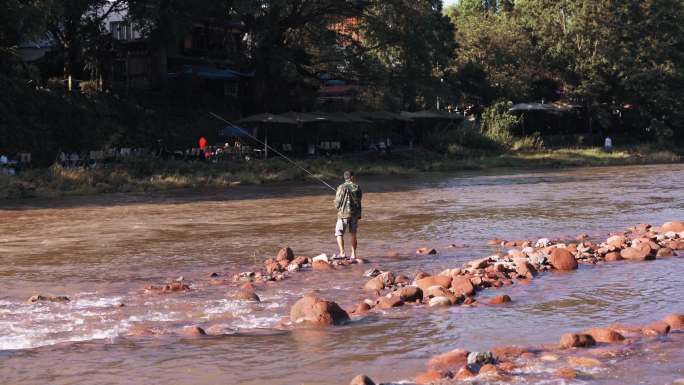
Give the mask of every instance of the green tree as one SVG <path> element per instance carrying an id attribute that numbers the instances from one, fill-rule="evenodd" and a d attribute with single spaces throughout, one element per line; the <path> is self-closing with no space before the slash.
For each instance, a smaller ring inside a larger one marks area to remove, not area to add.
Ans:
<path id="1" fill-rule="evenodd" d="M 375 79 L 369 79 L 371 83 L 376 82 L 381 84 L 400 99 L 400 107 L 408 109 L 433 106 L 438 95 L 444 97 L 446 89 L 441 85 L 452 60 L 455 47 L 452 24 L 442 11 L 442 1 L 421 1 L 399 0 L 394 2 L 376 1 L 370 2 L 364 13 L 361 26 L 362 43 L 359 48 L 360 58 L 366 63 L 359 63 L 362 70 L 380 76 Z"/>

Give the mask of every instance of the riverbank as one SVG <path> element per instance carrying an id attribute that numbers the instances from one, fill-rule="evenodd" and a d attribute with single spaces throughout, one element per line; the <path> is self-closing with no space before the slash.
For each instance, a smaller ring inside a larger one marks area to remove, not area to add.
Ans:
<path id="1" fill-rule="evenodd" d="M 0 199 L 47 198 L 75 195 L 89 195 L 118 192 L 148 192 L 186 189 L 225 188 L 242 184 L 250 185 L 305 180 L 311 177 L 282 159 L 273 158 L 268 160 L 254 160 L 246 162 L 231 162 L 218 164 L 154 159 L 141 159 L 95 168 L 65 168 L 58 166 L 42 169 L 29 169 L 14 177 L 0 176 Z M 452 172 L 470 170 L 488 170 L 500 168 L 531 169 L 672 163 L 681 162 L 682 156 L 670 150 L 647 145 L 619 148 L 612 152 L 606 152 L 599 148 L 568 148 L 527 152 L 489 153 L 467 152 L 457 157 L 445 157 L 434 152 L 416 151 L 386 155 L 366 154 L 330 159 L 298 160 L 299 164 L 311 170 L 316 176 L 331 180 L 337 179 L 345 169 L 353 169 L 361 176 L 380 175 L 406 175 L 424 172 Z"/>

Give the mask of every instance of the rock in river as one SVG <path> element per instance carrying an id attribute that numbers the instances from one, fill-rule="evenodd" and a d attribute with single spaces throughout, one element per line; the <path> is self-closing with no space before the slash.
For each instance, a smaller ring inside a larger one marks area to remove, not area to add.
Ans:
<path id="1" fill-rule="evenodd" d="M 349 320 L 349 314 L 334 302 L 308 295 L 307 295 L 295 302 L 290 311 L 290 318 L 294 324 L 325 325 L 339 325 Z"/>
<path id="2" fill-rule="evenodd" d="M 574 270 L 578 268 L 578 264 L 575 258 L 572 253 L 565 249 L 561 248 L 555 248 L 551 251 L 549 260 L 550 264 L 557 270 L 567 271 L 568 270 Z"/>
<path id="3" fill-rule="evenodd" d="M 360 374 L 353 378 L 349 384 L 350 385 L 375 385 L 375 383 L 372 379 L 365 375 L 361 374 Z"/>
<path id="4" fill-rule="evenodd" d="M 597 343 L 591 335 L 585 334 L 565 333 L 561 338 L 560 343 L 560 347 L 564 349 L 574 348 L 579 347 L 587 347 L 592 346 Z"/>

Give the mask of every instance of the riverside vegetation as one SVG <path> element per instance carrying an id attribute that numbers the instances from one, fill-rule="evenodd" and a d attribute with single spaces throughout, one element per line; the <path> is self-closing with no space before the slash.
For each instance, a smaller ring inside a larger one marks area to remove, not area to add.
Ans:
<path id="1" fill-rule="evenodd" d="M 281 159 L 257 160 L 241 162 L 212 163 L 165 160 L 151 158 L 134 160 L 93 168 L 66 168 L 56 164 L 48 168 L 28 169 L 13 177 L 0 176 L 0 199 L 29 198 L 33 197 L 50 198 L 72 195 L 84 195 L 119 192 L 148 192 L 184 189 L 224 188 L 242 184 L 257 184 L 307 180 L 308 175 Z M 681 155 L 671 150 L 652 145 L 623 147 L 607 153 L 598 147 L 549 149 L 498 152 L 494 151 L 468 150 L 459 145 L 451 145 L 451 152 L 443 153 L 426 150 L 385 155 L 357 155 L 336 159 L 299 160 L 299 164 L 309 169 L 317 176 L 331 180 L 339 177 L 345 169 L 354 169 L 361 176 L 382 175 L 409 175 L 424 172 L 447 172 L 501 168 L 533 169 L 571 167 L 621 165 L 681 162 Z"/>

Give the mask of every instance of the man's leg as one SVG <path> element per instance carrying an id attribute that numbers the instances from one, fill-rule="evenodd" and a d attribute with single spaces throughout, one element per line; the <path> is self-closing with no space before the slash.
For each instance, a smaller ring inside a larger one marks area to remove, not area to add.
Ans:
<path id="1" fill-rule="evenodd" d="M 338 236 L 336 237 L 339 250 L 339 255 L 341 256 L 345 256 L 344 245 L 344 240 L 343 236 Z M 354 239 L 353 237 L 352 239 Z M 352 250 L 354 250 L 353 248 Z M 352 252 L 353 254 L 353 251 Z"/>
<path id="2" fill-rule="evenodd" d="M 351 258 L 356 258 L 357 240 L 357 236 L 356 232 L 351 233 L 350 231 L 351 243 L 352 243 L 351 250 Z"/>
<path id="3" fill-rule="evenodd" d="M 338 218 L 335 229 L 335 235 L 337 242 L 339 250 L 339 255 L 341 256 L 345 256 L 344 243 L 344 238 L 343 238 L 345 231 L 345 224 L 343 220 Z"/>

